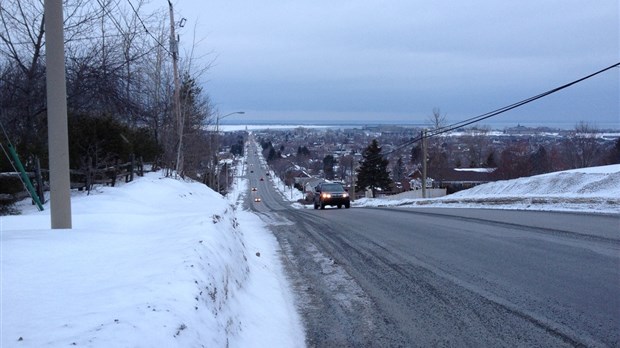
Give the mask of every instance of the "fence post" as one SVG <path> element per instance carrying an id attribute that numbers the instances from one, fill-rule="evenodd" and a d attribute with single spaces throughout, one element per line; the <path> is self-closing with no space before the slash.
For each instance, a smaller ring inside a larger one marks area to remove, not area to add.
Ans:
<path id="1" fill-rule="evenodd" d="M 44 190 L 43 183 L 42 175 L 41 174 L 40 161 L 38 157 L 35 157 L 35 180 L 37 184 L 37 194 L 42 204 L 45 204 Z"/>
<path id="2" fill-rule="evenodd" d="M 134 180 L 134 176 L 135 160 L 135 155 L 132 153 L 130 157 L 129 180 L 130 182 Z"/>
<path id="3" fill-rule="evenodd" d="M 92 167 L 92 157 L 89 156 L 87 159 L 86 179 L 86 186 L 87 192 L 89 195 L 92 187 L 93 168 Z"/>
<path id="4" fill-rule="evenodd" d="M 115 165 L 113 167 L 113 174 L 111 186 L 113 187 L 115 186 L 118 173 L 118 169 L 119 163 L 118 157 L 115 161 Z"/>

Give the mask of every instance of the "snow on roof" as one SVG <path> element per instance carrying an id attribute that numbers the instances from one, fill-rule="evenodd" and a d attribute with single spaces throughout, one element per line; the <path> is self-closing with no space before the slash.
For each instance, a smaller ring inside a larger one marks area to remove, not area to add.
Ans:
<path id="1" fill-rule="evenodd" d="M 494 171 L 498 168 L 454 168 L 455 171 L 470 172 L 489 173 L 495 172 Z"/>

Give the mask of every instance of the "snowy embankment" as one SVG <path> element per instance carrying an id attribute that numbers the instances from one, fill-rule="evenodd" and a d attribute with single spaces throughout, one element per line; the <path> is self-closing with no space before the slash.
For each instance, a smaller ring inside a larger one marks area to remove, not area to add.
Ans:
<path id="1" fill-rule="evenodd" d="M 277 242 L 257 216 L 237 208 L 240 192 L 247 192 L 247 183 L 242 180 L 230 202 L 204 185 L 161 177 L 161 173 L 152 173 L 120 187 L 101 187 L 92 194 L 75 193 L 72 199 L 73 230 L 50 230 L 49 203 L 44 212 L 38 212 L 26 202 L 21 204 L 22 215 L 1 217 L 1 270 L 0 347 L 65 347 L 70 346 L 109 347 L 195 347 L 254 346 L 287 347 L 304 345 L 304 334 L 300 319 L 295 310 L 292 292 L 285 279 L 277 253 Z"/>
<path id="2" fill-rule="evenodd" d="M 369 199 L 365 198 L 355 202 L 354 206 L 389 206 L 468 207 L 543 210 L 574 211 L 620 214 L 620 165 L 604 166 L 578 169 L 516 179 L 488 183 L 444 197 L 432 199 L 409 199 L 397 200 Z"/>

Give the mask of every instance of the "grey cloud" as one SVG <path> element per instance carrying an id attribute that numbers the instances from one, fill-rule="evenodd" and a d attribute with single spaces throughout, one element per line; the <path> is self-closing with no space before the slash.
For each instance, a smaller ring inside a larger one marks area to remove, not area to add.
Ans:
<path id="1" fill-rule="evenodd" d="M 186 17 L 197 12 L 201 13 L 199 31 L 205 32 L 202 50 L 217 52 L 218 59 L 208 78 L 207 89 L 221 108 L 234 110 L 242 108 L 267 114 L 271 111 L 292 110 L 305 114 L 337 112 L 342 115 L 351 115 L 356 112 L 364 116 L 388 114 L 418 115 L 427 114 L 436 106 L 457 117 L 466 117 L 487 107 L 499 107 L 547 90 L 620 60 L 619 7 L 617 0 L 589 2 L 574 0 L 521 1 L 515 2 L 493 1 L 297 1 L 231 1 L 206 3 L 195 0 L 186 3 L 205 11 L 185 11 L 182 3 L 179 10 Z M 612 72 L 578 88 L 512 114 L 514 119 L 538 117 L 582 119 L 592 118 L 612 122 L 618 118 L 619 73 Z"/>

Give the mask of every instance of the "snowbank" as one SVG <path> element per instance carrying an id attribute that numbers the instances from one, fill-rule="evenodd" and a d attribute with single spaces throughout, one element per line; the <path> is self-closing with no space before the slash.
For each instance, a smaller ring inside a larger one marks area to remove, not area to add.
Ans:
<path id="1" fill-rule="evenodd" d="M 277 242 L 258 217 L 235 206 L 204 185 L 161 177 L 158 172 L 119 187 L 102 187 L 89 196 L 79 193 L 72 198 L 73 230 L 50 230 L 49 204 L 42 213 L 23 202 L 24 215 L 1 217 L 1 262 L 0 347 L 78 346 L 101 347 L 187 347 L 262 346 L 287 347 L 304 345 L 304 332 L 277 254 Z M 234 203 L 248 185 L 242 181 L 232 199 Z"/>
<path id="2" fill-rule="evenodd" d="M 620 164 L 607 166 L 584 168 L 510 180 L 499 181 L 485 184 L 444 197 L 433 199 L 406 199 L 400 200 L 362 199 L 353 203 L 357 206 L 419 206 L 480 207 L 514 209 L 576 211 L 583 211 L 615 214 L 620 213 Z"/>

